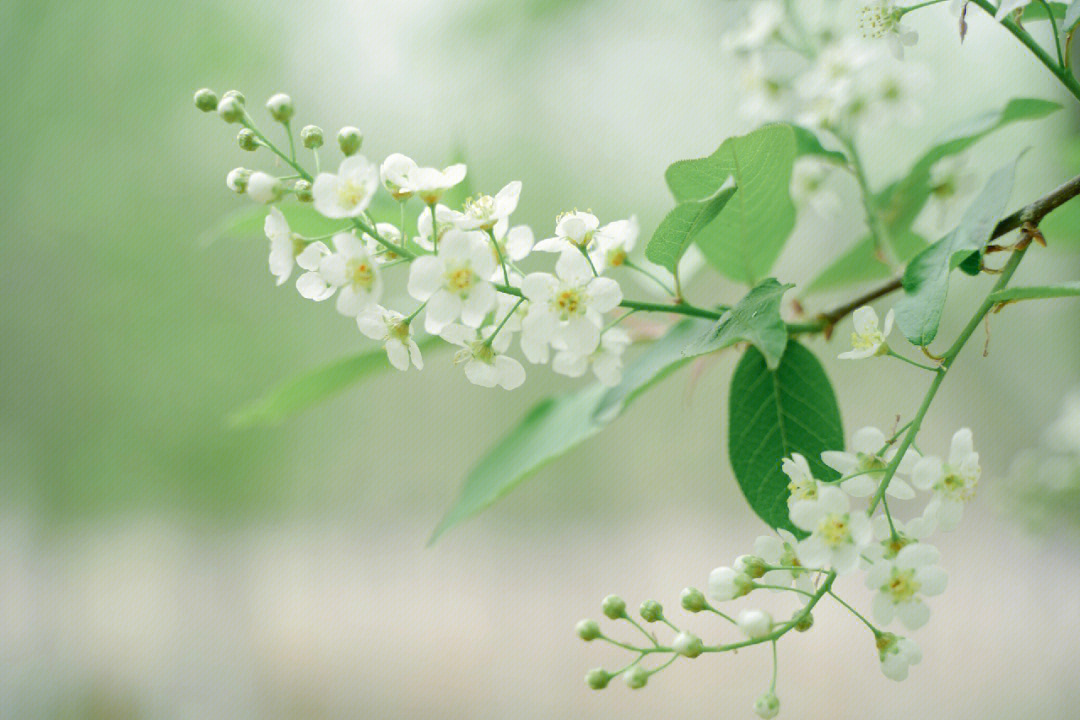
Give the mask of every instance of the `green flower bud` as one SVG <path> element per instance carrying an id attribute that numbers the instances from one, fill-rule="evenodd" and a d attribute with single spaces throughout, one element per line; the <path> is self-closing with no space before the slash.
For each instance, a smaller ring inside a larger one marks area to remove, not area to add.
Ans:
<path id="1" fill-rule="evenodd" d="M 673 639 L 672 646 L 676 653 L 688 658 L 695 658 L 702 654 L 704 647 L 700 638 L 688 632 L 682 631 Z"/>
<path id="2" fill-rule="evenodd" d="M 804 613 L 796 622 L 794 629 L 799 632 L 806 632 L 813 626 L 814 620 L 811 613 Z"/>
<path id="3" fill-rule="evenodd" d="M 237 139 L 237 143 L 242 150 L 249 151 L 254 151 L 258 148 L 259 144 L 255 134 L 253 131 L 247 128 L 243 128 L 238 132 Z"/>
<path id="4" fill-rule="evenodd" d="M 632 689 L 639 689 L 645 686 L 648 680 L 648 672 L 640 666 L 636 665 L 623 672 L 623 678 L 626 685 Z"/>
<path id="5" fill-rule="evenodd" d="M 300 135 L 301 141 L 304 147 L 310 149 L 316 149 L 322 146 L 324 141 L 323 132 L 321 128 L 315 125 L 308 125 L 301 129 Z"/>
<path id="6" fill-rule="evenodd" d="M 626 617 L 626 604 L 623 599 L 615 595 L 609 595 L 602 601 L 602 611 L 607 617 L 614 620 Z"/>
<path id="7" fill-rule="evenodd" d="M 355 127 L 348 126 L 341 128 L 337 137 L 339 146 L 343 154 L 347 156 L 351 156 L 358 152 L 362 144 L 363 136 L 361 132 Z"/>
<path id="8" fill-rule="evenodd" d="M 689 612 L 697 613 L 703 611 L 706 606 L 706 601 L 702 592 L 696 588 L 688 587 L 681 592 L 680 598 L 682 607 Z"/>
<path id="9" fill-rule="evenodd" d="M 234 99 L 242 106 L 246 106 L 246 98 L 240 91 L 236 90 L 230 90 L 223 93 L 222 99 L 230 98 Z"/>
<path id="10" fill-rule="evenodd" d="M 768 720 L 777 716 L 780 706 L 779 700 L 773 691 L 768 691 L 760 696 L 754 703 L 754 712 L 761 718 Z"/>
<path id="11" fill-rule="evenodd" d="M 595 668 L 588 671 L 585 677 L 586 684 L 592 689 L 599 690 L 606 688 L 612 676 L 602 668 Z"/>
<path id="12" fill-rule="evenodd" d="M 737 571 L 745 574 L 754 579 L 760 579 L 765 573 L 767 564 L 762 558 L 752 555 L 742 555 L 737 557 L 733 564 L 733 568 Z"/>
<path id="13" fill-rule="evenodd" d="M 661 604 L 654 600 L 647 600 L 641 604 L 639 611 L 642 618 L 647 622 L 651 623 L 659 621 L 663 616 L 663 612 Z"/>
<path id="14" fill-rule="evenodd" d="M 226 179 L 226 183 L 229 189 L 239 194 L 243 194 L 246 190 L 248 181 L 253 171 L 246 168 L 235 168 L 228 173 Z"/>
<path id="15" fill-rule="evenodd" d="M 281 123 L 286 123 L 290 121 L 294 114 L 294 107 L 291 97 L 283 93 L 278 93 L 269 98 L 266 104 L 267 109 L 270 113 L 273 119 Z"/>
<path id="16" fill-rule="evenodd" d="M 583 619 L 576 626 L 576 632 L 579 638 L 587 642 L 599 638 L 601 634 L 600 628 L 594 620 L 588 619 Z"/>
<path id="17" fill-rule="evenodd" d="M 229 123 L 239 122 L 244 117 L 244 110 L 243 105 L 234 98 L 230 97 L 223 97 L 217 106 L 217 112 L 222 119 Z"/>
<path id="18" fill-rule="evenodd" d="M 217 108 L 218 102 L 217 94 L 208 88 L 202 88 L 194 93 L 194 102 L 196 107 L 203 112 L 212 112 Z"/>
<path id="19" fill-rule="evenodd" d="M 301 202 L 313 202 L 312 184 L 308 180 L 299 179 L 294 184 L 294 192 L 297 199 Z"/>

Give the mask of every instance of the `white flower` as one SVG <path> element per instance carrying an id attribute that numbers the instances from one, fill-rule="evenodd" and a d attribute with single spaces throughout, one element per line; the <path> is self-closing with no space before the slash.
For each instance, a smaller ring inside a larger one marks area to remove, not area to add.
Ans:
<path id="1" fill-rule="evenodd" d="M 722 39 L 722 48 L 729 52 L 749 52 L 761 49 L 772 39 L 776 36 L 785 18 L 785 12 L 780 3 L 773 0 L 759 0 L 750 9 L 745 27 L 738 32 L 726 34 Z"/>
<path id="2" fill-rule="evenodd" d="M 964 503 L 972 497 L 981 474 L 978 453 L 973 450 L 972 430 L 963 427 L 955 433 L 952 439 L 948 463 L 943 463 L 938 457 L 928 456 L 923 458 L 913 467 L 912 482 L 918 489 L 932 491 L 933 495 L 923 516 L 932 521 L 944 531 L 955 529 L 961 519 Z"/>
<path id="3" fill-rule="evenodd" d="M 444 327 L 440 336 L 444 339 L 463 348 L 455 356 L 455 363 L 465 362 L 465 374 L 471 383 L 485 387 L 500 386 L 507 390 L 511 390 L 521 385 L 525 379 L 525 371 L 519 361 L 503 354 L 508 347 L 511 339 L 509 333 L 499 332 L 490 343 L 481 338 L 477 329 L 454 323 Z M 489 338 L 495 327 L 484 329 Z"/>
<path id="4" fill-rule="evenodd" d="M 581 377 L 590 366 L 597 379 L 606 386 L 618 385 L 622 377 L 622 354 L 631 342 L 630 336 L 623 328 L 611 327 L 601 333 L 598 349 L 587 355 L 576 354 L 565 349 L 558 349 L 552 360 L 552 369 L 557 373 L 571 377 Z"/>
<path id="5" fill-rule="evenodd" d="M 495 243 L 498 247 L 498 253 L 493 246 L 491 250 L 498 265 L 500 254 L 502 260 L 507 263 L 515 263 L 527 258 L 533 248 L 534 240 L 533 230 L 525 225 L 510 227 L 508 220 L 504 218 L 497 223 L 492 231 Z M 491 280 L 502 283 L 504 280 L 501 267 L 496 267 Z"/>
<path id="6" fill-rule="evenodd" d="M 336 251 L 320 259 L 317 274 L 327 286 L 335 289 L 340 288 L 336 304 L 337 310 L 344 315 L 354 317 L 363 309 L 378 302 L 382 293 L 382 280 L 374 260 L 364 242 L 350 231 L 334 234 L 332 241 Z"/>
<path id="7" fill-rule="evenodd" d="M 875 38 L 884 38 L 888 41 L 892 54 L 898 59 L 903 59 L 904 47 L 915 45 L 919 35 L 901 22 L 902 12 L 889 0 L 879 0 L 874 3 L 863 8 L 860 19 L 860 25 L 863 31 L 867 36 Z"/>
<path id="8" fill-rule="evenodd" d="M 797 504 L 801 502 L 812 502 L 818 500 L 819 482 L 813 477 L 806 458 L 798 453 L 793 453 L 792 458 L 783 458 L 782 463 L 782 470 L 789 478 L 788 490 L 789 495 L 787 500 L 789 511 Z"/>
<path id="9" fill-rule="evenodd" d="M 772 628 L 772 619 L 770 615 L 764 611 L 756 609 L 745 609 L 740 612 L 736 618 L 736 623 L 740 630 L 750 639 L 757 639 L 769 634 Z"/>
<path id="10" fill-rule="evenodd" d="M 820 52 L 814 65 L 810 70 L 799 77 L 796 89 L 803 102 L 804 112 L 800 114 L 800 122 L 814 126 L 835 127 L 856 115 L 866 107 L 865 86 L 868 77 L 874 74 L 868 71 L 878 54 L 868 41 L 849 36 L 840 41 L 827 46 Z"/>
<path id="11" fill-rule="evenodd" d="M 927 539 L 934 531 L 934 524 L 922 517 L 917 517 L 905 522 L 895 518 L 890 522 L 888 517 L 880 513 L 871 519 L 873 530 L 874 543 L 863 550 L 862 561 L 866 569 L 882 559 L 894 559 L 900 551 L 913 543 Z"/>
<path id="12" fill-rule="evenodd" d="M 480 229 L 485 230 L 493 229 L 500 220 L 507 218 L 516 209 L 521 191 L 521 181 L 513 181 L 505 186 L 493 197 L 489 195 L 483 195 L 466 201 L 463 213 L 455 218 L 455 222 L 458 228 L 464 230 Z"/>
<path id="13" fill-rule="evenodd" d="M 1000 21 L 1010 13 L 1027 5 L 1032 1 L 1030 0 L 1001 0 L 1000 4 L 994 18 Z"/>
<path id="14" fill-rule="evenodd" d="M 790 187 L 791 196 L 797 203 L 811 206 L 820 216 L 829 217 L 836 215 L 840 209 L 840 199 L 828 186 L 828 179 L 831 174 L 831 168 L 829 164 L 811 156 L 798 157 L 793 166 Z"/>
<path id="15" fill-rule="evenodd" d="M 707 590 L 709 597 L 718 602 L 725 602 L 747 594 L 753 589 L 753 582 L 747 574 L 737 571 L 730 567 L 717 567 L 710 573 L 707 584 Z"/>
<path id="16" fill-rule="evenodd" d="M 896 616 L 910 630 L 916 630 L 928 622 L 930 611 L 920 596 L 934 596 L 944 591 L 948 576 L 937 564 L 941 555 L 933 546 L 916 542 L 905 546 L 891 559 L 882 558 L 871 566 L 866 577 L 866 584 L 868 588 L 877 590 L 872 607 L 875 620 L 882 625 L 889 625 Z"/>
<path id="17" fill-rule="evenodd" d="M 282 192 L 282 187 L 280 181 L 275 177 L 260 171 L 256 171 L 251 174 L 247 181 L 246 191 L 249 197 L 260 203 L 271 203 L 280 199 Z"/>
<path id="18" fill-rule="evenodd" d="M 812 534 L 800 542 L 796 549 L 802 565 L 817 568 L 830 566 L 839 574 L 845 574 L 857 568 L 860 553 L 872 540 L 873 529 L 869 520 L 863 512 L 850 512 L 850 504 L 847 495 L 837 487 L 825 486 L 818 491 L 818 500 L 795 503 L 790 509 L 791 521 L 797 527 Z"/>
<path id="19" fill-rule="evenodd" d="M 791 101 L 790 82 L 776 72 L 771 71 L 760 54 L 755 54 L 741 66 L 743 91 L 738 109 L 740 114 L 749 119 L 759 121 L 775 120 L 788 116 Z"/>
<path id="20" fill-rule="evenodd" d="M 636 216 L 632 214 L 631 218 L 610 222 L 597 232 L 595 238 L 598 245 L 598 254 L 601 259 L 600 265 L 604 267 L 615 267 L 623 265 L 636 244 L 640 229 Z"/>
<path id="21" fill-rule="evenodd" d="M 229 171 L 226 177 L 226 184 L 229 189 L 238 194 L 244 193 L 247 187 L 247 183 L 253 171 L 242 167 L 238 167 Z"/>
<path id="22" fill-rule="evenodd" d="M 264 231 L 270 242 L 269 265 L 271 273 L 277 278 L 277 285 L 282 285 L 291 275 L 294 265 L 298 264 L 302 268 L 310 271 L 317 270 L 321 257 L 329 253 L 329 249 L 321 242 L 305 243 L 300 236 L 292 232 L 283 214 L 276 208 L 271 208 L 264 222 Z"/>
<path id="23" fill-rule="evenodd" d="M 412 177 L 418 168 L 417 164 L 411 158 L 399 153 L 393 153 L 385 158 L 380 167 L 380 174 L 383 185 L 396 200 L 404 200 L 412 196 L 413 192 L 412 184 Z"/>
<path id="24" fill-rule="evenodd" d="M 841 487 L 853 497 L 868 497 L 876 491 L 885 469 L 896 456 L 895 447 L 886 447 L 886 437 L 882 431 L 873 427 L 865 427 L 854 433 L 850 442 L 851 452 L 837 451 L 826 451 L 821 454 L 821 461 L 841 474 Z M 908 448 L 886 490 L 888 495 L 901 499 L 912 499 L 915 495 L 913 489 L 896 475 L 909 475 L 920 456 L 914 449 Z"/>
<path id="25" fill-rule="evenodd" d="M 418 235 L 415 239 L 418 245 L 429 251 L 435 249 L 432 238 L 431 212 L 429 207 L 424 207 L 417 220 L 417 227 Z M 436 241 L 440 241 L 447 231 L 456 225 L 456 219 L 461 217 L 461 213 L 457 212 L 442 204 L 437 204 L 435 208 L 437 223 L 437 231 Z"/>
<path id="26" fill-rule="evenodd" d="M 535 250 L 545 252 L 557 252 L 563 254 L 577 254 L 588 252 L 590 261 L 597 272 L 602 272 L 606 265 L 605 246 L 617 252 L 621 246 L 632 246 L 637 234 L 636 218 L 610 223 L 600 228 L 597 217 L 589 212 L 575 211 L 558 215 L 556 222 L 555 236 L 539 241 L 535 246 Z M 619 262 L 625 261 L 624 253 Z"/>
<path id="27" fill-rule="evenodd" d="M 814 587 L 810 570 L 802 569 L 796 550 L 798 541 L 791 533 L 783 529 L 778 529 L 779 538 L 769 535 L 758 536 L 754 544 L 754 555 L 760 558 L 770 565 L 797 569 L 779 569 L 767 571 L 760 579 L 761 584 L 783 587 L 794 587 L 805 592 L 813 593 Z M 808 601 L 808 597 L 799 595 L 804 602 Z"/>
<path id="28" fill-rule="evenodd" d="M 448 190 L 461 182 L 466 177 L 466 164 L 454 164 L 442 170 L 436 168 L 422 167 L 415 170 L 410 178 L 410 188 L 428 205 L 438 202 Z M 507 213 L 512 212 L 512 207 Z"/>
<path id="29" fill-rule="evenodd" d="M 344 159 L 340 165 L 337 174 L 321 173 L 316 177 L 312 189 L 315 209 L 326 217 L 333 218 L 345 218 L 358 216 L 368 207 L 378 184 L 378 171 L 363 155 L 354 155 Z"/>
<path id="30" fill-rule="evenodd" d="M 871 306 L 863 306 L 854 311 L 853 316 L 854 330 L 851 337 L 852 350 L 840 354 L 838 359 L 862 359 L 885 353 L 889 350 L 886 340 L 892 329 L 894 321 L 894 312 L 891 308 L 886 316 L 883 328 L 879 329 L 879 321 L 876 313 Z"/>
<path id="31" fill-rule="evenodd" d="M 892 680 L 901 681 L 907 678 L 910 665 L 918 664 L 922 658 L 921 650 L 915 642 L 907 638 L 898 637 L 890 633 L 885 633 L 877 638 L 877 643 L 882 672 Z"/>
<path id="32" fill-rule="evenodd" d="M 545 273 L 530 273 L 522 281 L 522 293 L 529 301 L 529 311 L 523 323 L 522 348 L 529 360 L 535 363 L 547 363 L 550 344 L 556 343 L 558 348 L 575 355 L 589 355 L 598 348 L 603 322 L 603 314 L 615 308 L 622 299 L 622 292 L 617 282 L 609 278 L 594 277 L 581 254 L 562 254 L 556 264 L 556 275 Z"/>
<path id="33" fill-rule="evenodd" d="M 419 370 L 423 368 L 423 362 L 419 347 L 411 335 L 410 326 L 402 314 L 385 308 L 380 305 L 374 305 L 360 312 L 356 317 L 358 329 L 366 336 L 382 342 L 390 363 L 397 369 L 403 371 L 409 370 L 410 362 Z"/>
<path id="34" fill-rule="evenodd" d="M 388 249 L 385 245 L 377 240 L 371 235 L 365 232 L 362 237 L 369 254 L 377 264 L 383 264 L 401 259 L 400 255 L 393 250 Z M 374 229 L 382 239 L 399 246 L 401 242 L 401 233 L 399 228 L 391 223 L 381 222 L 376 224 Z"/>
<path id="35" fill-rule="evenodd" d="M 408 293 L 418 300 L 427 302 L 425 328 L 430 334 L 441 334 L 444 327 L 460 318 L 465 325 L 474 328 L 479 327 L 496 302 L 496 291 L 489 279 L 495 270 L 495 262 L 487 238 L 483 233 L 451 230 L 442 238 L 439 255 L 425 255 L 412 262 L 408 284 Z"/>

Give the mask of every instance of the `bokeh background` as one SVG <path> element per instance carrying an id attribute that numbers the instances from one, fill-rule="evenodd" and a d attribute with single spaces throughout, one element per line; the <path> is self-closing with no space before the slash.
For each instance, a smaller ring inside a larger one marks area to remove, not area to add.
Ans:
<path id="1" fill-rule="evenodd" d="M 638 213 L 646 237 L 671 204 L 661 174 L 672 160 L 709 154 L 725 136 L 752 128 L 738 113 L 739 73 L 718 42 L 746 10 L 735 2 L 582 2 L 76 3 L 0 2 L 2 137 L 0 299 L 0 718 L 625 718 L 745 716 L 769 678 L 767 650 L 677 664 L 635 694 L 616 683 L 605 693 L 589 692 L 580 678 L 593 665 L 621 666 L 623 657 L 576 641 L 572 626 L 611 591 L 676 607 L 679 590 L 746 549 L 761 529 L 737 491 L 725 455 L 726 386 L 735 354 L 667 379 L 613 426 L 429 549 L 424 545 L 471 464 L 541 396 L 574 384 L 538 368 L 514 394 L 475 388 L 440 354 L 423 373 L 387 373 L 275 428 L 231 429 L 226 415 L 280 380 L 366 346 L 347 319 L 273 285 L 261 237 L 213 239 L 212 228 L 246 202 L 224 188 L 224 173 L 253 159 L 236 148 L 233 130 L 190 105 L 196 88 L 242 89 L 255 109 L 274 91 L 290 92 L 302 123 L 360 126 L 371 158 L 400 150 L 431 165 L 462 153 L 475 187 L 492 190 L 515 178 L 525 183 L 518 216 L 544 237 L 560 210 L 590 207 L 605 219 Z M 1066 389 L 1080 384 L 1077 305 L 1064 301 L 1007 310 L 991 320 L 988 359 L 974 341 L 928 416 L 923 449 L 943 453 L 954 428 L 970 424 L 983 457 L 984 489 L 960 531 L 939 540 L 951 584 L 918 637 L 926 658 L 900 686 L 881 677 L 870 640 L 854 619 L 823 607 L 814 631 L 782 643 L 779 692 L 788 718 L 1071 718 L 1080 699 L 1073 648 L 1080 637 L 1080 547 L 1070 530 L 1032 532 L 1002 486 L 1025 481 L 1008 470 L 1018 450 L 1036 445 Z M 871 174 L 880 185 L 951 123 L 1019 96 L 1061 99 L 1068 107 L 1048 121 L 1013 126 L 978 145 L 970 165 L 981 176 L 1028 145 L 1014 199 L 1018 207 L 1076 171 L 1078 108 L 1010 37 L 975 12 L 962 47 L 952 18 L 942 9 L 916 15 L 921 41 L 908 58 L 929 68 L 919 99 L 924 111 L 864 141 Z M 813 342 L 835 381 L 848 431 L 913 411 L 923 380 L 912 368 L 833 362 L 840 343 Z M 833 220 L 805 213 L 776 272 L 785 281 L 803 282 L 862 231 L 851 187 L 837 183 L 848 211 Z M 1018 280 L 1077 278 L 1079 238 L 1065 226 L 1026 261 Z M 985 289 L 983 280 L 955 282 L 944 335 L 954 331 Z M 702 276 L 689 291 L 698 298 L 737 298 L 740 289 Z M 689 627 L 715 638 L 721 628 L 692 617 Z"/>

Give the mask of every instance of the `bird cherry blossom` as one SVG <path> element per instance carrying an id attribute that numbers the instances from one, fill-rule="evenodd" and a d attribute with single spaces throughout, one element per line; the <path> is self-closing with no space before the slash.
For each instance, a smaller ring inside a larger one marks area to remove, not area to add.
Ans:
<path id="1" fill-rule="evenodd" d="M 921 650 L 915 642 L 907 638 L 897 636 L 891 633 L 881 633 L 876 640 L 882 672 L 888 678 L 897 681 L 901 681 L 907 678 L 910 666 L 921 662 L 922 656 Z"/>
<path id="2" fill-rule="evenodd" d="M 919 490 L 932 491 L 933 495 L 923 515 L 942 530 L 948 531 L 956 528 L 962 516 L 964 503 L 973 496 L 981 473 L 978 453 L 974 451 L 972 433 L 969 428 L 962 428 L 953 435 L 948 462 L 934 456 L 925 456 L 915 465 L 912 472 L 912 482 Z"/>
<path id="3" fill-rule="evenodd" d="M 385 158 L 379 169 L 381 180 L 383 185 L 394 199 L 401 201 L 409 198 L 413 195 L 412 178 L 418 168 L 417 164 L 410 158 L 400 153 L 393 153 Z"/>
<path id="4" fill-rule="evenodd" d="M 423 370 L 423 361 L 419 347 L 411 335 L 410 324 L 402 314 L 379 305 L 373 305 L 360 312 L 356 317 L 357 325 L 361 333 L 374 340 L 381 341 L 392 366 L 401 371 L 408 370 L 410 363 L 419 370 Z"/>
<path id="5" fill-rule="evenodd" d="M 838 488 L 826 485 L 820 489 L 816 500 L 795 503 L 791 508 L 790 514 L 792 523 L 801 530 L 811 533 L 809 537 L 799 542 L 796 550 L 802 565 L 818 568 L 829 566 L 839 574 L 849 573 L 858 566 L 860 552 L 872 541 L 872 528 L 869 518 L 862 512 L 851 512 L 849 500 L 846 494 Z"/>
<path id="6" fill-rule="evenodd" d="M 728 601 L 747 594 L 753 589 L 753 580 L 744 572 L 738 571 L 731 567 L 723 566 L 714 569 L 708 577 L 707 590 L 710 597 L 714 600 L 720 602 Z"/>
<path id="7" fill-rule="evenodd" d="M 801 564 L 796 550 L 798 541 L 792 533 L 781 528 L 776 531 L 780 537 L 765 535 L 760 536 L 754 541 L 753 554 L 769 565 L 787 568 L 799 568 Z M 759 580 L 762 584 L 780 587 L 794 587 L 805 592 L 813 593 L 814 587 L 810 570 L 802 569 L 773 569 L 765 572 Z M 805 601 L 805 596 L 799 596 Z"/>
<path id="8" fill-rule="evenodd" d="M 415 170 L 410 179 L 410 186 L 413 192 L 424 202 L 430 205 L 438 202 L 447 191 L 461 182 L 466 176 L 466 165 L 458 163 L 447 167 L 441 170 L 429 167 L 420 167 Z"/>
<path id="9" fill-rule="evenodd" d="M 841 487 L 849 494 L 855 497 L 871 496 L 876 490 L 886 468 L 895 457 L 896 449 L 887 445 L 887 439 L 882 431 L 874 427 L 865 427 L 854 433 L 850 443 L 851 451 L 826 451 L 821 454 L 821 461 L 841 474 Z M 887 494 L 898 499 L 912 499 L 915 495 L 914 490 L 905 481 L 894 475 L 886 489 Z M 896 474 L 910 475 L 920 456 L 913 448 L 908 448 L 899 463 Z"/>
<path id="10" fill-rule="evenodd" d="M 571 377 L 580 377 L 591 367 L 593 373 L 602 384 L 609 386 L 618 385 L 622 377 L 622 356 L 624 351 L 631 343 L 630 335 L 623 328 L 611 327 L 601 333 L 600 343 L 596 350 L 587 355 L 576 354 L 561 346 L 561 342 L 552 342 L 557 349 L 552 361 L 552 369 L 557 373 Z"/>
<path id="11" fill-rule="evenodd" d="M 456 225 L 456 220 L 461 217 L 461 213 L 441 204 L 436 204 L 435 211 L 438 231 L 434 243 L 432 237 L 431 207 L 424 207 L 417 219 L 417 230 L 418 234 L 415 240 L 420 247 L 430 251 L 435 249 L 435 242 L 440 241 L 447 231 Z"/>
<path id="12" fill-rule="evenodd" d="M 357 154 L 346 158 L 340 163 L 337 174 L 323 172 L 316 176 L 312 188 L 315 209 L 324 216 L 335 219 L 355 217 L 363 213 L 369 205 L 378 185 L 378 170 L 362 155 Z"/>
<path id="13" fill-rule="evenodd" d="M 418 300 L 426 302 L 425 329 L 432 334 L 441 334 L 444 327 L 460 318 L 465 325 L 475 328 L 479 327 L 496 302 L 496 291 L 490 280 L 495 270 L 496 264 L 487 239 L 483 233 L 451 230 L 442 238 L 438 255 L 426 255 L 418 258 L 411 264 L 408 285 L 409 294 Z"/>
<path id="14" fill-rule="evenodd" d="M 600 227 L 598 218 L 590 212 L 575 211 L 560 214 L 556 220 L 555 236 L 537 242 L 534 249 L 538 251 L 567 254 L 588 253 L 589 261 L 598 273 L 605 268 L 605 256 L 601 243 L 610 243 L 613 250 L 630 240 L 631 246 L 636 236 L 635 230 L 636 220 L 633 225 L 625 221 L 619 221 Z"/>
<path id="15" fill-rule="evenodd" d="M 583 256 L 576 254 L 562 254 L 556 264 L 556 275 L 540 272 L 527 274 L 522 283 L 522 293 L 529 301 L 529 311 L 523 323 L 522 348 L 529 360 L 535 363 L 547 363 L 551 344 L 556 343 L 558 348 L 575 355 L 588 355 L 597 349 L 600 342 L 603 314 L 615 308 L 622 299 L 622 291 L 614 279 L 593 276 Z"/>
<path id="16" fill-rule="evenodd" d="M 498 247 L 498 252 L 493 246 L 491 250 L 497 263 L 501 260 L 508 263 L 514 263 L 519 262 L 529 256 L 534 244 L 534 235 L 532 229 L 526 225 L 519 225 L 511 227 L 508 219 L 503 218 L 491 229 L 494 242 Z M 491 280 L 500 282 L 504 279 L 500 268 L 496 268 Z"/>
<path id="17" fill-rule="evenodd" d="M 630 218 L 614 221 L 599 229 L 596 235 L 596 240 L 598 245 L 597 252 L 600 258 L 598 270 L 602 267 L 617 267 L 625 264 L 631 251 L 635 246 L 640 232 L 640 228 L 636 215 L 632 215 Z"/>
<path id="18" fill-rule="evenodd" d="M 525 381 L 525 370 L 519 361 L 503 353 L 510 347 L 511 334 L 498 331 L 493 338 L 483 339 L 477 329 L 454 323 L 445 326 L 442 330 L 441 337 L 445 340 L 461 347 L 454 359 L 454 363 L 464 363 L 466 377 L 474 384 L 484 387 L 500 386 L 507 390 L 513 390 Z M 495 328 L 484 328 L 489 333 L 494 332 Z"/>
<path id="19" fill-rule="evenodd" d="M 888 42 L 890 50 L 896 59 L 903 59 L 905 47 L 913 46 L 918 40 L 918 33 L 905 25 L 901 21 L 903 10 L 897 8 L 891 0 L 880 0 L 862 8 L 860 23 L 863 31 L 868 37 L 883 38 Z"/>
<path id="20" fill-rule="evenodd" d="M 276 177 L 260 171 L 252 172 L 246 183 L 246 193 L 254 201 L 265 204 L 272 203 L 280 199 L 283 191 L 281 183 Z"/>
<path id="21" fill-rule="evenodd" d="M 483 195 L 467 200 L 463 212 L 454 219 L 458 228 L 462 230 L 492 230 L 500 220 L 507 218 L 513 213 L 517 206 L 521 190 L 521 181 L 512 181 L 502 188 L 495 196 Z"/>
<path id="22" fill-rule="evenodd" d="M 775 0 L 759 0 L 750 9 L 747 20 L 743 25 L 742 29 L 737 32 L 726 34 L 722 39 L 722 46 L 727 52 L 744 53 L 750 53 L 761 49 L 768 42 L 777 36 L 785 18 L 785 11 L 782 5 Z"/>
<path id="23" fill-rule="evenodd" d="M 930 613 L 928 606 L 922 601 L 922 596 L 932 596 L 942 593 L 945 589 L 947 578 L 945 571 L 937 566 L 941 554 L 933 546 L 917 542 L 905 546 L 892 558 L 880 558 L 868 570 L 865 581 L 868 588 L 877 590 L 872 607 L 874 619 L 883 626 L 890 624 L 894 618 L 899 618 L 907 629 L 915 630 L 923 626 L 928 621 Z"/>
<path id="24" fill-rule="evenodd" d="M 884 327 L 879 329 L 879 320 L 876 312 L 869 306 L 863 306 L 854 311 L 853 316 L 854 331 L 851 336 L 852 350 L 839 354 L 839 359 L 862 359 L 888 353 L 888 347 L 886 340 L 892 329 L 894 321 L 894 312 L 891 308 L 887 313 L 884 323 Z"/>
<path id="25" fill-rule="evenodd" d="M 291 275 L 294 265 L 299 265 L 302 269 L 310 271 L 317 270 L 321 258 L 330 252 L 323 242 L 305 243 L 302 238 L 291 230 L 285 217 L 277 208 L 271 208 L 264 222 L 264 231 L 270 242 L 269 265 L 271 273 L 277 278 L 277 285 L 283 285 Z"/>
<path id="26" fill-rule="evenodd" d="M 335 251 L 321 259 L 316 273 L 329 288 L 340 289 L 336 303 L 337 310 L 343 315 L 354 317 L 363 309 L 378 302 L 382 293 L 382 279 L 376 263 L 364 241 L 351 232 L 342 232 L 334 235 L 332 239 Z"/>
<path id="27" fill-rule="evenodd" d="M 814 478 L 808 463 L 804 456 L 798 453 L 793 453 L 791 458 L 784 458 L 781 462 L 781 469 L 789 478 L 788 490 L 789 494 L 787 500 L 789 511 L 797 504 L 801 502 L 812 502 L 818 499 L 819 482 Z"/>

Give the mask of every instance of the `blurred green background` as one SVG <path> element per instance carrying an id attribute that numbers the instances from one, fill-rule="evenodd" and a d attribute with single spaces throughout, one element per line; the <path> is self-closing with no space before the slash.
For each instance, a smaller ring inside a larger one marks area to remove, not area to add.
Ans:
<path id="1" fill-rule="evenodd" d="M 703 661 L 659 675 L 646 691 L 590 693 L 580 681 L 585 669 L 618 658 L 574 641 L 571 627 L 610 591 L 676 606 L 678 591 L 748 547 L 759 528 L 738 495 L 724 451 L 726 390 L 733 354 L 669 379 L 598 439 L 545 469 L 519 490 L 430 549 L 423 546 L 473 461 L 539 397 L 574 384 L 536 367 L 523 389 L 510 394 L 471 387 L 445 353 L 429 355 L 424 373 L 388 373 L 276 428 L 229 429 L 225 416 L 280 380 L 368 345 L 347 319 L 272 283 L 262 238 L 213 240 L 208 231 L 246 202 L 223 187 L 227 170 L 259 162 L 236 148 L 233 130 L 190 104 L 195 88 L 241 89 L 256 110 L 273 91 L 292 94 L 299 124 L 358 125 L 372 159 L 398 150 L 430 165 L 464 152 L 474 188 L 491 192 L 514 178 L 525 183 L 517 218 L 546 237 L 559 210 L 590 207 L 606 220 L 638 213 L 646 237 L 670 205 L 662 171 L 673 160 L 710 153 L 727 135 L 752 129 L 736 112 L 741 85 L 718 40 L 745 11 L 738 3 L 477 2 L 0 3 L 0 84 L 9 109 L 0 129 L 3 147 L 0 348 L 0 718 L 637 717 L 743 716 L 768 679 L 766 653 Z M 1080 564 L 1072 536 L 1024 535 L 1007 501 L 994 502 L 992 490 L 973 506 L 963 530 L 940 541 L 952 585 L 919 638 L 927 658 L 902 687 L 880 678 L 869 642 L 847 618 L 823 609 L 814 632 L 782 649 L 780 694 L 790 717 L 1069 717 L 1080 699 L 1068 639 L 1080 637 Z M 1047 121 L 1011 127 L 976 147 L 970 167 L 982 176 L 1019 147 L 1030 146 L 1013 200 L 1018 207 L 1076 171 L 1078 109 L 1007 35 L 977 15 L 962 48 L 945 11 L 916 16 L 922 39 L 908 59 L 933 69 L 919 95 L 925 112 L 865 141 L 872 177 L 882 184 L 947 125 L 1019 95 L 1060 99 L 1068 108 Z M 1077 306 L 1064 302 L 1008 310 L 993 318 L 987 360 L 974 342 L 929 415 L 923 443 L 943 452 L 956 426 L 973 427 L 988 489 L 1007 479 L 1010 460 L 1056 416 L 1063 391 L 1080 384 Z M 916 371 L 832 362 L 840 344 L 815 340 L 837 387 L 848 431 L 913 411 L 922 391 Z M 776 273 L 784 281 L 803 282 L 862 231 L 851 188 L 840 182 L 847 212 L 832 221 L 805 215 Z M 1080 229 L 1058 221 L 1048 249 L 1031 254 L 1018 280 L 1077 278 Z M 954 332 L 985 288 L 980 280 L 957 283 L 944 333 Z M 701 276 L 690 291 L 698 298 L 734 299 L 741 289 Z"/>

